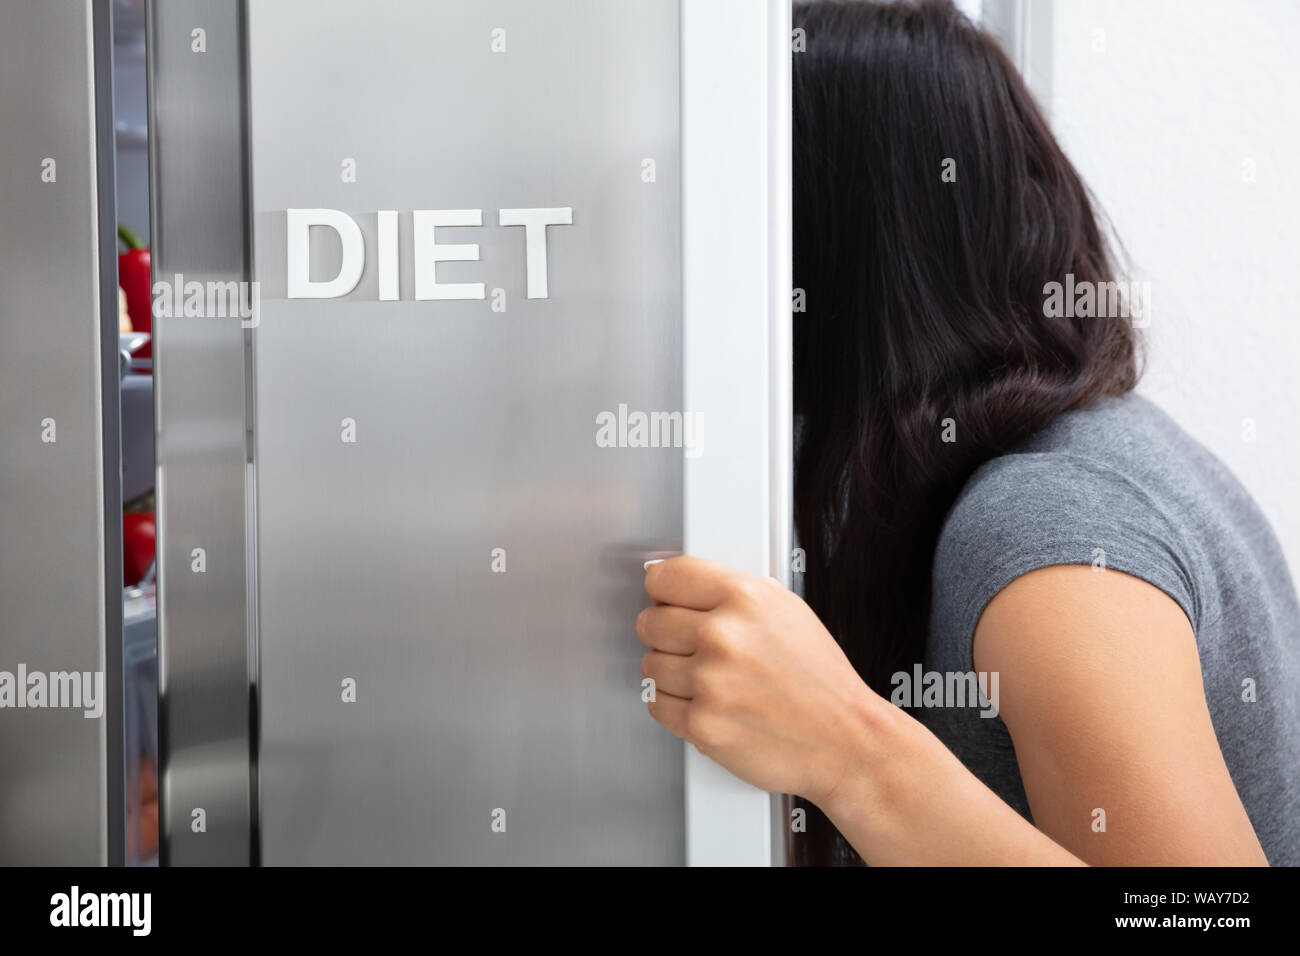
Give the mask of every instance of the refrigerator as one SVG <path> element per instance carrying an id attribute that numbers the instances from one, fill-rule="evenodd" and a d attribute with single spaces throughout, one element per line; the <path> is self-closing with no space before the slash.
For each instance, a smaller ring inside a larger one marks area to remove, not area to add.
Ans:
<path id="1" fill-rule="evenodd" d="M 132 789 L 142 734 L 157 762 L 158 863 L 177 865 L 781 865 L 786 802 L 736 780 L 648 717 L 634 618 L 646 603 L 644 562 L 686 552 L 790 582 L 790 9 L 777 0 L 501 0 L 468 4 L 437 0 L 169 0 L 145 3 L 156 567 L 156 717 L 128 691 L 80 769 L 102 794 Z M 99 655 L 119 688 L 140 654 L 122 655 L 120 581 L 111 577 L 115 508 L 98 503 L 100 567 L 79 569 L 87 604 L 81 650 Z M 88 801 L 82 859 L 121 860 L 120 800 Z M 91 0 L 67 4 L 70 33 L 114 11 Z M 112 457 L 111 414 L 86 419 Z M 24 601 L 56 601 L 47 581 L 31 581 Z M 93 98 L 94 42 L 85 47 L 87 111 Z M 81 476 L 107 490 L 111 466 Z M 86 320 L 86 347 L 110 336 Z M 34 832 L 18 855 L 48 850 Z M 83 236 L 87 264 L 104 255 Z"/>

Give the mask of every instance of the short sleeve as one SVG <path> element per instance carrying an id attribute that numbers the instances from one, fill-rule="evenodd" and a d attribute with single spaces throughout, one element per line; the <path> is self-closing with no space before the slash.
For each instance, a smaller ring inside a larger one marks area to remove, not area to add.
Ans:
<path id="1" fill-rule="evenodd" d="M 1196 632 L 1199 624 L 1199 605 L 1188 555 L 1192 554 L 1179 528 L 1152 494 L 1109 466 L 1087 458 L 1059 453 L 1011 454 L 986 463 L 968 482 L 947 516 L 936 549 L 932 580 L 931 649 L 954 670 L 973 670 L 972 649 L 975 628 L 985 607 L 1003 588 L 1022 575 L 1046 566 L 1079 564 L 1126 573 L 1152 584 L 1180 605 Z"/>

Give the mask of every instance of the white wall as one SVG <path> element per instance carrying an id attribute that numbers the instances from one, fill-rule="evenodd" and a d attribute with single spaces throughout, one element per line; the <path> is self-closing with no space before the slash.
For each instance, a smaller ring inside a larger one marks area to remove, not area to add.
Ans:
<path id="1" fill-rule="evenodd" d="M 1267 513 L 1286 550 L 1292 573 L 1300 578 L 1300 453 L 1295 433 L 1300 417 L 1300 101 L 1300 4 L 1293 0 L 1054 0 L 1049 112 L 1061 143 L 1109 215 L 1130 256 L 1133 276 L 1153 283 L 1148 370 L 1141 388 L 1232 468 Z M 1250 420 L 1254 421 L 1255 441 L 1248 441 Z"/>

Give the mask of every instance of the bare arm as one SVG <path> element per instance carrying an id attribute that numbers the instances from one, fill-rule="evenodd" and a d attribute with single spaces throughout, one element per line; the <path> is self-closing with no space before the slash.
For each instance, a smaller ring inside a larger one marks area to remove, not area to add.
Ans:
<path id="1" fill-rule="evenodd" d="M 1115 571 L 1098 572 L 1085 566 L 1047 567 L 1016 580 L 993 600 L 981 618 L 975 637 L 975 667 L 1001 673 L 1001 714 L 1013 738 L 1023 783 L 1037 827 L 1093 865 L 1263 865 L 1265 858 L 1224 763 L 1206 704 L 1196 643 L 1190 623 L 1178 604 L 1153 585 Z"/>
<path id="2" fill-rule="evenodd" d="M 1023 576 L 997 596 L 982 616 L 975 638 L 976 667 L 1001 673 L 1001 712 L 1012 734 L 1037 829 L 988 789 L 926 728 L 867 688 L 807 605 L 778 584 L 698 559 L 679 557 L 647 571 L 647 590 L 658 603 L 638 617 L 637 633 L 650 648 L 642 670 L 657 683 L 651 715 L 734 773 L 763 789 L 798 793 L 816 802 L 869 863 L 1007 865 L 1210 863 L 1243 864 L 1265 861 L 1228 776 L 1206 710 L 1191 627 L 1177 605 L 1156 588 L 1116 572 L 1095 573 L 1088 567 L 1049 568 Z M 1093 833 L 1094 809 L 1106 810 L 1107 830 Z"/>

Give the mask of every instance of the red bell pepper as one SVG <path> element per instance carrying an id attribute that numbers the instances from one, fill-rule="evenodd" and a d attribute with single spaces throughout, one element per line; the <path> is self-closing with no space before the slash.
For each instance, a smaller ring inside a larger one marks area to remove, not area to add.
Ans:
<path id="1" fill-rule="evenodd" d="M 151 261 L 150 251 L 133 231 L 122 225 L 118 225 L 118 239 L 128 248 L 119 254 L 118 267 L 118 283 L 125 293 L 128 311 L 134 331 L 152 333 Z M 152 356 L 152 339 L 136 353 L 141 358 Z"/>
<path id="2" fill-rule="evenodd" d="M 123 539 L 124 549 L 123 580 L 124 586 L 133 586 L 142 580 L 155 558 L 156 540 L 155 516 L 153 512 L 123 512 Z"/>

